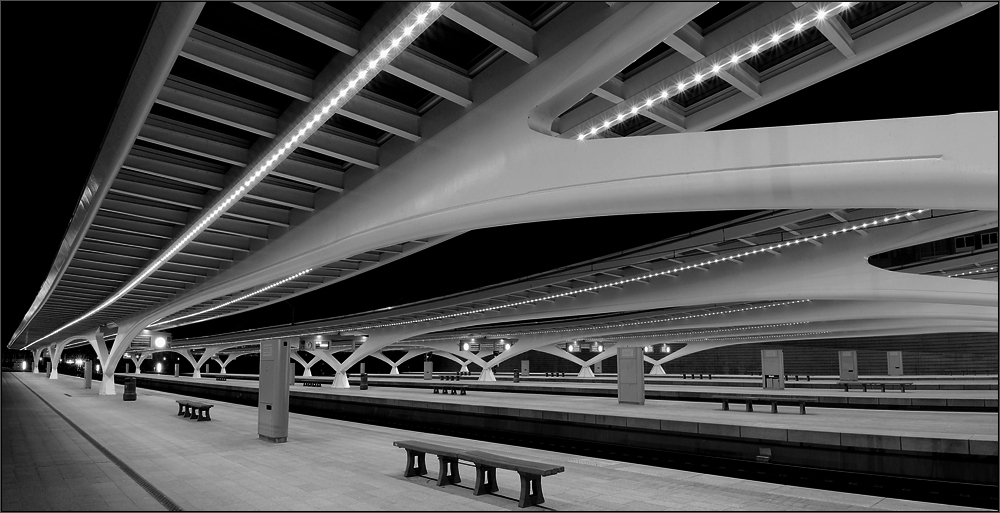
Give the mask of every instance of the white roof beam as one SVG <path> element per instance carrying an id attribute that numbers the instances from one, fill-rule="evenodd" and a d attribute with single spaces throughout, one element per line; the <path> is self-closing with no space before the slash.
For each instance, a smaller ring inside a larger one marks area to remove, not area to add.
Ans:
<path id="1" fill-rule="evenodd" d="M 224 174 L 211 172 L 150 158 L 129 154 L 121 168 L 148 175 L 167 179 L 178 182 L 214 190 L 221 190 L 224 180 Z"/>
<path id="2" fill-rule="evenodd" d="M 442 14 L 462 26 L 487 40 L 526 63 L 532 63 L 537 57 L 534 48 L 534 39 L 535 31 L 486 3 L 482 2 L 456 2 Z"/>
<path id="3" fill-rule="evenodd" d="M 595 95 L 612 103 L 619 103 L 625 100 L 623 90 L 624 85 L 622 81 L 614 77 L 613 77 L 592 92 Z"/>
<path id="4" fill-rule="evenodd" d="M 314 195 L 310 192 L 298 190 L 263 182 L 256 185 L 246 196 L 247 197 L 296 209 L 310 212 L 314 210 L 313 205 Z"/>
<path id="5" fill-rule="evenodd" d="M 232 206 L 222 215 L 266 224 L 276 226 L 285 227 L 289 227 L 289 215 L 288 211 L 278 208 L 248 203 L 240 201 Z"/>
<path id="6" fill-rule="evenodd" d="M 313 151 L 337 158 L 365 168 L 378 170 L 378 147 L 373 144 L 361 142 L 321 130 L 316 130 L 301 147 Z"/>
<path id="7" fill-rule="evenodd" d="M 705 58 L 703 37 L 688 23 L 672 35 L 665 38 L 664 42 L 692 61 L 697 62 Z M 760 98 L 759 81 L 753 77 L 753 72 L 749 70 L 745 63 L 739 63 L 733 70 L 732 74 L 729 70 L 721 71 L 718 76 L 745 94 L 754 98 Z"/>
<path id="8" fill-rule="evenodd" d="M 229 164 L 240 166 L 245 166 L 248 159 L 247 150 L 233 145 L 178 131 L 173 127 L 152 118 L 147 118 L 146 123 L 139 132 L 137 139 L 146 141 L 215 160 Z"/>
<path id="9" fill-rule="evenodd" d="M 368 98 L 359 93 L 343 106 L 338 113 L 343 116 L 379 129 L 400 137 L 414 142 L 420 140 L 419 129 L 419 116 L 384 104 Z"/>
<path id="10" fill-rule="evenodd" d="M 267 231 L 267 227 L 258 223 L 251 222 L 235 219 L 220 218 L 211 224 L 206 230 L 207 231 L 264 241 L 268 241 Z"/>
<path id="11" fill-rule="evenodd" d="M 276 176 L 320 188 L 340 192 L 344 190 L 343 171 L 326 168 L 312 164 L 286 158 L 270 175 Z"/>
<path id="12" fill-rule="evenodd" d="M 350 56 L 356 55 L 360 47 L 360 32 L 356 29 L 312 10 L 303 5 L 292 2 L 234 2 L 238 5 Z"/>
<path id="13" fill-rule="evenodd" d="M 259 135 L 270 138 L 274 138 L 277 132 L 277 119 L 273 117 L 214 99 L 204 97 L 187 90 L 184 84 L 169 82 L 160 91 L 156 102 L 190 114 L 214 121 Z"/>
<path id="14" fill-rule="evenodd" d="M 309 78 L 221 47 L 196 37 L 199 34 L 195 32 L 186 42 L 180 55 L 184 57 L 212 68 L 286 95 L 304 102 L 309 102 L 312 98 L 312 82 Z"/>
<path id="15" fill-rule="evenodd" d="M 411 83 L 443 98 L 464 107 L 472 105 L 471 92 L 471 79 L 465 76 L 418 56 L 411 51 L 404 51 L 395 58 L 391 63 L 384 68 L 385 72 Z"/>
<path id="16" fill-rule="evenodd" d="M 202 209 L 205 198 L 200 194 L 177 190 L 126 180 L 119 178 L 114 183 L 111 190 L 120 194 L 191 209 Z"/>
<path id="17" fill-rule="evenodd" d="M 838 16 L 829 16 L 824 20 L 815 25 L 821 33 L 847 58 L 853 58 L 856 54 L 853 47 L 854 43 L 853 39 L 850 35 L 848 29 L 843 22 Z"/>

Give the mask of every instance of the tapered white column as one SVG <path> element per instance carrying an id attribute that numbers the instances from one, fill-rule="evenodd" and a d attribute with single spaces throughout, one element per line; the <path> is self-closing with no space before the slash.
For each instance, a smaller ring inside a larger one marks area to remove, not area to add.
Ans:
<path id="1" fill-rule="evenodd" d="M 591 378 L 595 377 L 594 373 L 590 366 L 584 364 L 578 374 L 578 377 L 585 378 Z"/>
<path id="2" fill-rule="evenodd" d="M 482 381 L 486 381 L 495 382 L 496 380 L 491 367 L 485 367 L 477 380 Z"/>
<path id="3" fill-rule="evenodd" d="M 662 366 L 658 364 L 654 364 L 652 368 L 649 373 L 649 375 L 664 375 L 666 374 Z"/>
<path id="4" fill-rule="evenodd" d="M 50 344 L 49 349 L 50 359 L 52 362 L 52 371 L 50 374 L 49 379 L 58 379 L 58 364 L 61 359 L 62 353 L 68 341 L 64 341 L 59 343 Z"/>
<path id="5" fill-rule="evenodd" d="M 39 373 L 39 369 L 41 366 L 41 357 L 44 347 L 39 347 L 39 348 L 32 350 L 33 360 L 33 364 L 32 373 L 35 374 Z"/>

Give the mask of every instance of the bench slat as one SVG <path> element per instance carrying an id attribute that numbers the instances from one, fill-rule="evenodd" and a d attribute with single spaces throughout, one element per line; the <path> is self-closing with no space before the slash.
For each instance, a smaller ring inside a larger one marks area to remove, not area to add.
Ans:
<path id="1" fill-rule="evenodd" d="M 467 451 L 463 449 L 451 447 L 425 442 L 408 440 L 409 441 L 395 441 L 392 445 L 402 448 L 420 452 L 428 453 L 466 460 L 468 461 L 467 455 Z"/>
<path id="2" fill-rule="evenodd" d="M 494 454 L 476 450 L 468 451 L 469 461 L 494 467 L 543 476 L 551 475 L 565 471 L 565 467 L 551 465 L 539 462 L 518 459 Z"/>

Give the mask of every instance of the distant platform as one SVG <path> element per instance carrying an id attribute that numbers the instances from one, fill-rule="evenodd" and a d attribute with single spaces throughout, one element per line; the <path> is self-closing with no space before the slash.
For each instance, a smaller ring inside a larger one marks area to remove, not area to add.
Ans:
<path id="1" fill-rule="evenodd" d="M 585 450 L 648 454 L 659 459 L 672 457 L 711 461 L 718 465 L 755 464 L 762 456 L 771 469 L 801 473 L 852 473 L 865 482 L 928 488 L 932 482 L 943 483 L 949 493 L 997 496 L 998 468 L 998 414 L 807 407 L 807 415 L 800 415 L 798 406 L 778 406 L 778 414 L 770 413 L 770 406 L 762 405 L 747 413 L 740 404 L 732 404 L 730 411 L 722 411 L 721 402 L 647 401 L 645 405 L 619 404 L 615 398 L 469 390 L 468 396 L 433 394 L 431 389 L 381 386 L 372 380 L 370 389 L 292 386 L 291 407 L 293 412 L 479 438 L 489 436 L 497 439 L 581 448 Z M 138 387 L 250 405 L 257 404 L 257 382 L 248 380 L 136 375 Z M 920 391 L 919 394 L 994 394 L 988 391 Z M 903 395 L 898 392 L 868 392 L 868 396 Z"/>
<path id="2" fill-rule="evenodd" d="M 720 394 L 790 395 L 815 397 L 817 406 L 836 408 L 885 409 L 901 409 L 968 412 L 998 412 L 998 394 L 996 381 L 982 380 L 978 382 L 952 379 L 948 377 L 917 377 L 904 381 L 914 383 L 905 393 L 897 389 L 890 389 L 885 392 L 871 390 L 866 392 L 853 388 L 847 392 L 833 380 L 827 379 L 800 383 L 807 386 L 798 387 L 786 384 L 786 390 L 763 390 L 759 382 L 747 379 L 720 378 L 714 379 L 675 380 L 647 377 L 645 387 L 647 400 L 661 400 L 719 402 L 711 397 Z M 616 378 L 541 377 L 513 383 L 511 378 L 500 376 L 496 382 L 480 382 L 475 375 L 462 376 L 461 382 L 472 390 L 517 393 L 617 398 Z M 412 374 L 390 375 L 369 375 L 369 383 L 376 387 L 431 388 L 442 378 L 455 375 L 442 373 L 433 380 L 423 380 L 422 375 Z M 334 377 L 308 377 L 296 376 L 296 383 L 309 382 L 331 384 Z M 256 374 L 227 374 L 227 379 L 242 380 L 258 380 Z M 350 375 L 351 386 L 357 386 L 361 380 L 355 375 Z M 214 378 L 222 374 L 202 373 L 203 378 Z M 891 382 L 888 378 L 877 380 Z"/>

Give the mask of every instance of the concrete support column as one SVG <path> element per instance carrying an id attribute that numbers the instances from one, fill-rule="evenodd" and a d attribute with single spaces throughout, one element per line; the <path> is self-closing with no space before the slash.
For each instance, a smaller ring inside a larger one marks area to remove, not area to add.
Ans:
<path id="1" fill-rule="evenodd" d="M 595 377 L 593 371 L 589 365 L 583 365 L 578 373 L 578 377 L 585 378 L 591 378 Z"/>
<path id="2" fill-rule="evenodd" d="M 398 366 L 394 365 L 391 368 L 389 375 L 398 375 L 399 373 Z"/>
<path id="3" fill-rule="evenodd" d="M 41 366 L 41 357 L 44 347 L 39 347 L 39 348 L 32 350 L 33 360 L 33 364 L 32 373 L 36 374 L 40 372 L 39 370 Z"/>
<path id="4" fill-rule="evenodd" d="M 349 380 L 348 380 L 346 372 L 338 371 L 334 379 L 332 387 L 340 389 L 346 389 L 350 388 Z"/>
<path id="5" fill-rule="evenodd" d="M 666 374 L 662 366 L 663 365 L 655 364 L 652 368 L 649 373 L 649 375 L 664 375 Z"/>
<path id="6" fill-rule="evenodd" d="M 460 372 L 464 373 L 468 373 L 469 372 L 468 365 L 464 363 L 463 363 L 461 367 Z"/>
<path id="7" fill-rule="evenodd" d="M 484 381 L 495 382 L 496 380 L 491 367 L 487 367 L 483 369 L 483 370 L 478 379 L 480 381 Z"/>
<path id="8" fill-rule="evenodd" d="M 61 359 L 62 353 L 68 341 L 58 343 L 50 344 L 49 349 L 50 359 L 52 362 L 52 371 L 48 379 L 58 379 L 58 364 Z"/>

